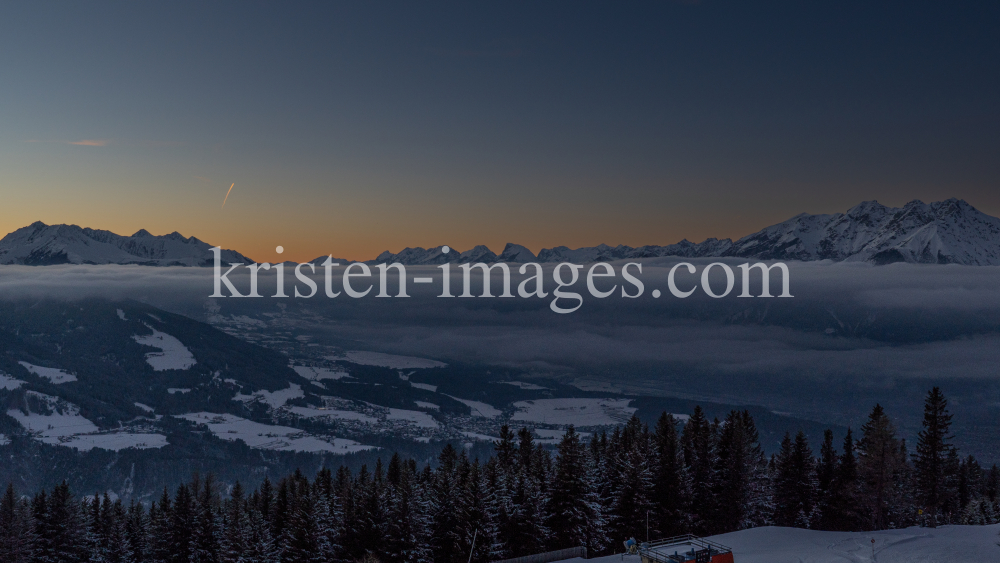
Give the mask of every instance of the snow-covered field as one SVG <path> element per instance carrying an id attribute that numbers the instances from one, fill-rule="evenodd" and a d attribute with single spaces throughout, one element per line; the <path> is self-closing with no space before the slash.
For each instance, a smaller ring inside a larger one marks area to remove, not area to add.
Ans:
<path id="1" fill-rule="evenodd" d="M 347 372 L 341 371 L 334 371 L 324 368 L 305 366 L 292 366 L 294 371 L 306 379 L 313 381 L 320 381 L 326 379 L 335 380 L 347 377 L 351 377 Z"/>
<path id="2" fill-rule="evenodd" d="M 6 413 L 29 431 L 41 442 L 52 445 L 60 445 L 83 450 L 98 448 L 116 451 L 130 447 L 145 448 L 158 448 L 167 445 L 166 436 L 154 433 L 134 433 L 123 431 L 108 433 L 101 433 L 95 424 L 81 415 L 77 406 L 54 397 L 28 390 L 28 395 L 45 402 L 49 412 L 45 413 L 30 412 L 26 414 L 19 409 L 10 409 Z"/>
<path id="3" fill-rule="evenodd" d="M 259 400 L 274 408 L 282 407 L 288 400 L 303 397 L 304 393 L 298 384 L 290 383 L 289 388 L 272 392 L 264 390 L 258 391 L 250 395 L 238 394 L 233 397 L 233 401 L 249 402 Z"/>
<path id="4" fill-rule="evenodd" d="M 516 386 L 524 390 L 544 390 L 548 388 L 534 384 L 518 381 L 505 381 L 500 383 Z"/>
<path id="5" fill-rule="evenodd" d="M 511 418 L 512 421 L 519 421 L 558 425 L 573 425 L 582 427 L 608 425 L 623 423 L 637 410 L 629 405 L 630 399 L 574 398 L 558 398 L 514 402 L 514 407 L 518 409 Z"/>
<path id="6" fill-rule="evenodd" d="M 206 424 L 211 432 L 221 439 L 233 441 L 242 440 L 252 448 L 287 451 L 324 452 L 344 454 L 373 448 L 348 439 L 337 438 L 323 439 L 312 436 L 301 430 L 283 426 L 262 424 L 229 414 L 219 414 L 203 412 L 180 415 L 176 417 L 200 424 Z"/>
<path id="7" fill-rule="evenodd" d="M 732 548 L 735 563 L 981 563 L 1000 561 L 999 525 L 986 526 L 944 526 L 936 529 L 915 527 L 903 529 L 861 533 L 816 531 L 792 528 L 763 527 L 708 538 Z M 639 556 L 612 555 L 607 557 L 588 559 L 587 562 L 604 563 L 639 562 Z M 583 562 L 579 557 L 564 562 Z M 874 539 L 874 559 L 871 553 Z"/>
<path id="8" fill-rule="evenodd" d="M 11 390 L 18 388 L 25 382 L 15 379 L 3 373 L 0 373 L 0 389 Z"/>
<path id="9" fill-rule="evenodd" d="M 440 425 L 434 418 L 425 412 L 392 408 L 388 408 L 389 412 L 387 416 L 387 420 L 401 420 L 411 423 L 420 428 L 432 428 L 437 429 Z"/>
<path id="10" fill-rule="evenodd" d="M 412 382 L 411 380 L 410 385 L 414 388 L 420 389 L 432 392 L 436 392 L 437 386 L 430 384 Z"/>
<path id="11" fill-rule="evenodd" d="M 20 360 L 19 364 L 27 369 L 31 373 L 43 378 L 48 379 L 54 384 L 59 384 L 77 381 L 77 377 L 60 369 L 37 366 Z"/>
<path id="12" fill-rule="evenodd" d="M 438 361 L 422 358 L 364 351 L 349 351 L 345 353 L 345 357 L 330 357 L 329 359 L 333 360 L 346 361 L 363 365 L 379 366 L 394 369 L 420 369 L 442 367 L 446 367 L 447 364 Z"/>
<path id="13" fill-rule="evenodd" d="M 494 418 L 501 415 L 502 411 L 488 404 L 477 401 L 463 399 L 449 395 L 447 396 L 468 406 L 471 410 L 471 414 L 473 417 Z"/>
<path id="14" fill-rule="evenodd" d="M 59 444 L 81 450 L 89 450 L 95 448 L 117 451 L 131 447 L 142 449 L 159 448 L 169 445 L 166 436 L 154 433 L 113 432 L 111 433 L 75 435 L 67 439 L 63 439 Z"/>
<path id="15" fill-rule="evenodd" d="M 144 336 L 134 335 L 133 339 L 139 344 L 160 349 L 160 352 L 146 353 L 146 361 L 152 366 L 155 371 L 174 370 L 185 370 L 195 365 L 196 361 L 193 355 L 178 339 L 165 333 L 158 331 L 147 324 L 146 326 L 152 330 L 154 334 Z"/>
<path id="16" fill-rule="evenodd" d="M 29 412 L 26 414 L 19 409 L 8 409 L 7 414 L 32 433 L 37 433 L 37 437 L 43 442 L 51 444 L 58 444 L 62 438 L 80 434 L 98 432 L 98 427 L 80 414 L 77 406 L 54 397 L 33 391 L 27 391 L 28 396 L 44 402 L 50 412 L 44 413 Z"/>

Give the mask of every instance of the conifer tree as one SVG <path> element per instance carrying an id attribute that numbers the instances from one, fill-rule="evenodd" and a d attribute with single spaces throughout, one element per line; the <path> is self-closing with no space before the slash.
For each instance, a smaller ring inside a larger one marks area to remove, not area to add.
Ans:
<path id="1" fill-rule="evenodd" d="M 829 499 L 822 517 L 822 529 L 840 531 L 856 531 L 859 527 L 858 494 L 857 467 L 855 453 L 855 446 L 852 431 L 849 427 L 843 443 L 843 453 L 839 457 L 834 475 L 830 485 Z"/>
<path id="2" fill-rule="evenodd" d="M 656 512 L 655 527 L 657 535 L 663 537 L 670 537 L 679 535 L 687 530 L 686 512 L 688 501 L 688 485 L 684 468 L 683 456 L 677 430 L 677 422 L 672 414 L 664 412 L 658 420 L 654 437 L 656 448 L 655 467 L 653 489 L 653 500 Z"/>
<path id="3" fill-rule="evenodd" d="M 389 463 L 387 470 L 388 502 L 387 513 L 388 526 L 386 551 L 388 560 L 409 563 L 428 560 L 430 555 L 427 547 L 428 535 L 428 524 L 425 512 L 424 500 L 421 494 L 421 488 L 416 485 L 416 474 L 401 458 L 398 454 L 394 454 Z"/>
<path id="4" fill-rule="evenodd" d="M 587 451 L 574 427 L 570 425 L 561 439 L 558 449 L 548 511 L 549 516 L 548 525 L 551 532 L 553 549 L 559 549 L 580 546 L 586 546 L 593 550 L 600 550 L 606 543 L 603 536 L 604 519 L 588 469 Z"/>
<path id="5" fill-rule="evenodd" d="M 172 511 L 171 500 L 168 492 L 165 487 L 158 503 L 151 503 L 149 514 L 149 523 L 150 537 L 148 555 L 148 563 L 169 563 L 171 559 L 171 531 Z"/>
<path id="6" fill-rule="evenodd" d="M 244 563 L 244 556 L 248 548 L 249 527 L 248 516 L 245 510 L 245 502 L 243 486 L 237 480 L 230 493 L 230 498 L 223 503 L 223 528 L 220 539 L 220 545 L 219 558 L 221 563 Z"/>
<path id="7" fill-rule="evenodd" d="M 216 510 L 216 497 L 214 477 L 209 473 L 201 485 L 201 490 L 194 489 L 197 497 L 194 501 L 194 528 L 192 533 L 190 563 L 218 563 L 220 549 L 218 516 Z"/>
<path id="8" fill-rule="evenodd" d="M 704 536 L 712 533 L 712 520 L 716 510 L 716 473 L 717 438 L 714 428 L 706 418 L 701 407 L 697 405 L 682 431 L 682 444 L 686 468 L 691 480 L 691 521 L 692 530 L 695 534 Z"/>
<path id="9" fill-rule="evenodd" d="M 923 428 L 919 435 L 914 460 L 918 499 L 926 515 L 926 521 L 932 527 L 943 522 L 945 515 L 941 512 L 947 506 L 955 492 L 950 484 L 956 468 L 957 454 L 951 444 L 950 426 L 952 417 L 947 410 L 947 402 L 939 387 L 934 386 L 925 400 Z"/>
<path id="10" fill-rule="evenodd" d="M 34 533 L 29 504 L 15 496 L 13 484 L 9 483 L 3 497 L 0 501 L 0 561 L 7 563 L 29 563 L 33 555 Z"/>
<path id="11" fill-rule="evenodd" d="M 119 498 L 112 503 L 109 498 L 105 497 L 105 502 L 110 505 L 107 526 L 108 556 L 107 559 L 108 563 L 127 563 L 129 556 L 129 551 L 127 531 L 127 515 L 123 504 Z"/>
<path id="12" fill-rule="evenodd" d="M 771 519 L 773 508 L 766 460 L 759 442 L 759 435 L 749 411 L 732 411 L 720 429 L 715 471 L 715 488 L 714 497 L 717 504 L 712 526 L 714 533 L 724 533 L 767 524 Z"/>
<path id="13" fill-rule="evenodd" d="M 889 419 L 881 405 L 876 404 L 862 428 L 862 436 L 857 445 L 858 463 L 858 475 L 861 489 L 859 498 L 865 520 L 865 528 L 875 530 L 887 529 L 894 523 L 893 519 L 899 515 L 901 502 L 895 480 L 906 465 L 906 457 L 901 455 L 901 443 L 897 437 L 895 427 Z"/>
<path id="14" fill-rule="evenodd" d="M 814 461 L 804 433 L 799 430 L 793 443 L 787 432 L 782 443 L 781 452 L 778 457 L 776 481 L 774 485 L 775 524 L 781 526 L 799 527 L 806 528 L 815 518 L 815 509 L 816 485 Z"/>
<path id="15" fill-rule="evenodd" d="M 455 449 L 448 443 L 439 455 L 439 465 L 430 484 L 431 533 L 430 544 L 434 562 L 447 563 L 457 563 L 464 560 L 462 549 L 465 538 L 461 524 L 465 517 L 463 513 L 465 501 L 461 496 L 458 481 L 458 468 L 459 458 Z"/>
<path id="16" fill-rule="evenodd" d="M 128 563 L 146 563 L 146 558 L 149 548 L 149 521 L 143 506 L 133 500 L 130 504 L 127 513 L 125 530 L 127 541 L 127 555 L 126 559 Z"/>
<path id="17" fill-rule="evenodd" d="M 38 495 L 32 509 L 36 524 L 36 535 L 40 545 L 35 555 L 36 561 L 47 563 L 76 563 L 86 560 L 88 553 L 86 541 L 86 528 L 81 508 L 81 504 L 74 500 L 68 486 L 65 481 L 53 489 L 51 495 L 47 496 L 43 492 Z"/>
<path id="18" fill-rule="evenodd" d="M 190 563 L 192 548 L 193 529 L 195 524 L 195 504 L 191 492 L 186 484 L 180 484 L 172 502 L 170 513 L 168 551 L 168 563 Z"/>

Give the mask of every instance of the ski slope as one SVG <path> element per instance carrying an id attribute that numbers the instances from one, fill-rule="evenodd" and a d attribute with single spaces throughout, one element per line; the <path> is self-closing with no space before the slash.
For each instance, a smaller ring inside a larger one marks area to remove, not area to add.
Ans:
<path id="1" fill-rule="evenodd" d="M 944 526 L 936 529 L 913 527 L 904 529 L 857 533 L 851 532 L 830 532 L 778 527 L 763 527 L 715 536 L 708 539 L 732 547 L 735 563 L 965 563 L 1000 562 L 1000 524 L 988 526 Z M 639 556 L 614 555 L 586 560 L 601 563 L 639 562 Z M 586 561 L 578 557 L 564 561 L 573 563 Z M 874 539 L 874 559 L 872 555 L 872 539 Z"/>

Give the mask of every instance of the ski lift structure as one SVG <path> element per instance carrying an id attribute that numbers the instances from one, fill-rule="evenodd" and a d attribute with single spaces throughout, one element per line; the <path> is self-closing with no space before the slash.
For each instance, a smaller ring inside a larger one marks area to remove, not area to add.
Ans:
<path id="1" fill-rule="evenodd" d="M 690 534 L 650 542 L 645 542 L 639 545 L 637 550 L 643 563 L 734 563 L 734 558 L 731 548 Z"/>

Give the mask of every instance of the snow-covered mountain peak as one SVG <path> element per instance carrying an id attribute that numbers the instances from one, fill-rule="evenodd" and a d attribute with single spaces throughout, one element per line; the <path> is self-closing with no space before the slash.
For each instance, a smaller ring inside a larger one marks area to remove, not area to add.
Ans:
<path id="1" fill-rule="evenodd" d="M 187 238 L 176 232 L 162 236 L 155 236 L 143 229 L 130 236 L 122 236 L 109 231 L 85 228 L 74 225 L 50 225 L 37 221 L 30 225 L 14 231 L 0 240 L 0 264 L 48 265 L 59 264 L 137 264 L 157 266 L 205 266 L 213 264 L 212 246 L 193 237 Z M 234 251 L 222 250 L 222 262 L 239 262 L 249 263 L 253 261 Z"/>

